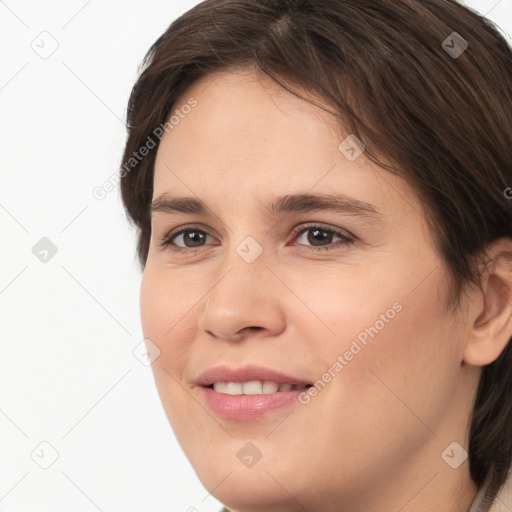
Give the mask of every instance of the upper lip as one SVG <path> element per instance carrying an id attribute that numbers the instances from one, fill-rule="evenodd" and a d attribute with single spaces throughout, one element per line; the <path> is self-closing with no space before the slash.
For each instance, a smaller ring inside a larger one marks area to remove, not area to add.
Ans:
<path id="1" fill-rule="evenodd" d="M 311 383 L 304 380 L 270 368 L 261 367 L 253 365 L 248 365 L 240 368 L 231 368 L 227 366 L 216 366 L 209 369 L 202 373 L 197 380 L 197 384 L 201 386 L 209 386 L 217 382 L 232 382 L 267 381 L 271 381 L 279 384 L 306 385 Z"/>

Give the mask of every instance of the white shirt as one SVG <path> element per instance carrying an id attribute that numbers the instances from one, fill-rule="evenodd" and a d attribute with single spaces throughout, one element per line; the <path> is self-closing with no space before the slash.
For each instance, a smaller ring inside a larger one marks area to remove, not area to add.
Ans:
<path id="1" fill-rule="evenodd" d="M 486 488 L 481 488 L 475 498 L 471 507 L 468 512 L 512 512 L 512 467 L 508 477 L 508 478 L 500 490 L 493 503 L 490 507 Z"/>

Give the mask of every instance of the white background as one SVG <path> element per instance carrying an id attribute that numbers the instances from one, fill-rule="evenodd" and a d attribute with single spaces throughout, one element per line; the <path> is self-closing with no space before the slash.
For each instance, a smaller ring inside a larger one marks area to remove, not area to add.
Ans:
<path id="1" fill-rule="evenodd" d="M 135 233 L 125 218 L 118 187 L 99 201 L 92 196 L 93 187 L 100 186 L 118 170 L 125 138 L 124 120 L 127 101 L 139 64 L 148 48 L 176 17 L 199 2 L 192 0 L 166 1 L 46 1 L 0 0 L 0 236 L 2 248 L 0 257 L 0 512 L 88 511 L 182 511 L 217 512 L 221 505 L 203 488 L 175 440 L 160 403 L 149 366 L 144 366 L 132 353 L 143 337 L 139 319 L 139 288 L 141 276 L 137 265 Z M 464 3 L 498 23 L 507 36 L 512 33 L 512 0 L 472 0 Z M 42 237 L 50 238 L 58 252 L 44 264 L 31 251 Z M 44 60 L 37 54 L 58 45 L 56 52 Z M 50 464 L 55 450 L 59 457 L 45 470 L 39 466 Z"/>

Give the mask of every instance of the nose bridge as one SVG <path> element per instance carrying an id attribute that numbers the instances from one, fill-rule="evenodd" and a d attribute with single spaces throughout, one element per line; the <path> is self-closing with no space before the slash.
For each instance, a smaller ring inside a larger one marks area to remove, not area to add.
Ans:
<path id="1" fill-rule="evenodd" d="M 235 299 L 239 300 L 261 297 L 261 293 L 264 289 L 271 274 L 267 268 L 268 260 L 263 247 L 256 239 L 251 236 L 246 236 L 241 242 L 233 246 L 229 249 L 229 253 L 222 257 L 223 261 L 220 265 L 220 272 L 215 284 L 208 294 L 211 303 L 214 299 L 217 301 L 223 297 L 228 301 Z"/>
<path id="2" fill-rule="evenodd" d="M 258 327 L 278 331 L 282 328 L 282 321 L 283 317 L 273 295 L 276 291 L 276 284 L 272 282 L 274 277 L 267 267 L 268 262 L 262 245 L 251 237 L 247 237 L 237 245 L 232 248 L 229 255 L 224 255 L 215 283 L 206 295 L 207 299 L 204 306 L 199 323 L 199 327 L 210 334 L 222 338 L 229 339 L 238 336 L 240 331 L 248 327 Z"/>

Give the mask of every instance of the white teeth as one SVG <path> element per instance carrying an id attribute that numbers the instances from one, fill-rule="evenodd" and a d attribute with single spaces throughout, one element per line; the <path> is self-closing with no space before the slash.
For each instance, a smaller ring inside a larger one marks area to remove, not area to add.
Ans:
<path id="1" fill-rule="evenodd" d="M 305 385 L 279 384 L 272 381 L 249 381 L 244 383 L 224 382 L 217 382 L 213 384 L 213 389 L 217 392 L 232 395 L 241 395 L 243 394 L 248 395 L 269 394 L 277 392 L 288 392 L 292 390 L 296 390 L 305 389 Z"/>
<path id="2" fill-rule="evenodd" d="M 269 394 L 277 392 L 279 387 L 277 383 L 269 381 L 264 381 L 262 387 L 262 392 L 265 394 Z"/>
<path id="3" fill-rule="evenodd" d="M 223 393 L 227 393 L 226 388 L 227 390 L 227 383 L 223 382 L 218 382 L 213 385 L 213 389 L 218 392 Z"/>
<path id="4" fill-rule="evenodd" d="M 253 395 L 262 394 L 262 387 L 263 385 L 261 381 L 251 381 L 242 384 L 242 390 L 243 394 L 248 395 Z"/>
<path id="5" fill-rule="evenodd" d="M 226 383 L 226 393 L 232 395 L 239 395 L 243 394 L 243 392 L 242 383 L 236 383 L 228 382 L 230 383 Z"/>

